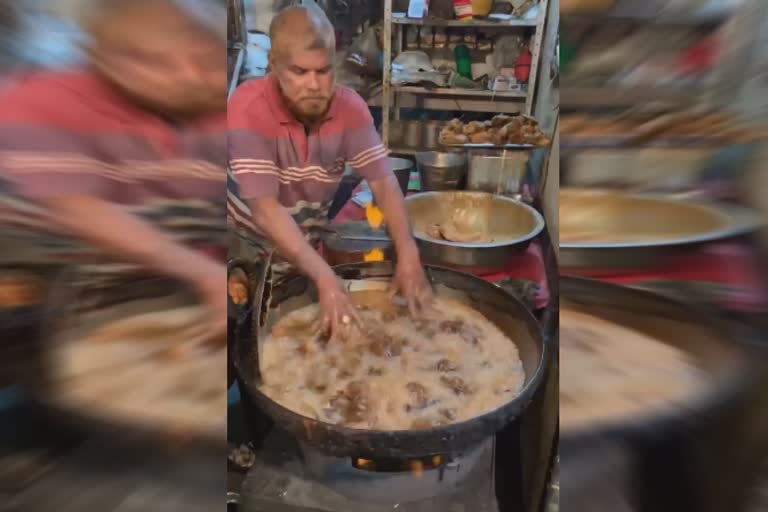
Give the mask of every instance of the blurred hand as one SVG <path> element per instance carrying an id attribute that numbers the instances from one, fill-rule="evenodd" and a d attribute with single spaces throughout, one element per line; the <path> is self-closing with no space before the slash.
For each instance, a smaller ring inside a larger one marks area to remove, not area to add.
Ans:
<path id="1" fill-rule="evenodd" d="M 329 268 L 329 272 L 317 280 L 316 284 L 318 288 L 321 312 L 320 321 L 318 328 L 320 333 L 329 334 L 332 339 L 347 340 L 353 327 L 362 327 L 360 319 L 355 308 L 342 284 L 333 271 Z"/>
<path id="2" fill-rule="evenodd" d="M 196 279 L 193 284 L 201 300 L 209 311 L 210 339 L 213 342 L 226 344 L 227 334 L 227 305 L 228 283 L 226 266 L 212 261 L 209 263 L 201 264 L 197 270 Z"/>
<path id="3" fill-rule="evenodd" d="M 418 253 L 417 251 L 411 251 L 402 255 L 398 255 L 398 260 L 391 290 L 392 295 L 400 295 L 406 300 L 410 314 L 414 317 L 419 315 L 421 311 L 430 306 L 433 298 L 433 292 L 430 284 L 427 278 Z"/>

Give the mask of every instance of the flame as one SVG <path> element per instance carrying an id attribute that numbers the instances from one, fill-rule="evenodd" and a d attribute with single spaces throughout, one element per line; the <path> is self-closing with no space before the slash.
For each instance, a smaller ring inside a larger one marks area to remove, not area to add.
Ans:
<path id="1" fill-rule="evenodd" d="M 412 462 L 411 463 L 411 471 L 414 477 L 418 479 L 422 477 L 424 472 L 424 466 L 422 461 L 414 461 Z"/>
<path id="2" fill-rule="evenodd" d="M 371 202 L 368 202 L 365 207 L 366 219 L 369 225 L 374 229 L 378 229 L 382 225 L 384 218 L 383 214 L 380 209 Z"/>
<path id="3" fill-rule="evenodd" d="M 382 250 L 378 248 L 374 248 L 367 252 L 363 256 L 365 262 L 375 262 L 384 260 L 384 254 Z"/>
<path id="4" fill-rule="evenodd" d="M 371 470 L 371 471 L 375 470 L 375 466 L 373 461 L 371 460 L 359 458 L 357 459 L 356 460 L 356 467 L 361 468 L 359 469 Z"/>

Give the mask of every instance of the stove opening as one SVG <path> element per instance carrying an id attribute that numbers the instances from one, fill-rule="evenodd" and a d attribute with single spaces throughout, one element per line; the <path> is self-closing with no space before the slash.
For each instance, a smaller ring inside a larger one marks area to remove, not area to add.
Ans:
<path id="1" fill-rule="evenodd" d="M 439 455 L 426 457 L 406 459 L 390 458 L 378 458 L 374 460 L 362 458 L 352 458 L 352 466 L 356 469 L 373 472 L 386 473 L 412 473 L 415 477 L 420 477 L 424 471 L 438 468 L 446 464 L 450 460 Z"/>

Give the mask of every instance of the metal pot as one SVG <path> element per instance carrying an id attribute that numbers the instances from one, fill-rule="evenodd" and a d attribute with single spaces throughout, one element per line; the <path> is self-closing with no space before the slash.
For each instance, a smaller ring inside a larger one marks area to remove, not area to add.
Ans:
<path id="1" fill-rule="evenodd" d="M 403 135 L 403 141 L 406 147 L 414 149 L 419 149 L 422 144 L 422 124 L 418 121 L 402 121 L 404 137 Z"/>
<path id="2" fill-rule="evenodd" d="M 411 196 L 406 199 L 406 207 L 414 229 L 414 234 L 420 249 L 422 257 L 428 263 L 460 269 L 476 273 L 484 273 L 508 268 L 511 257 L 515 254 L 526 250 L 532 240 L 544 229 L 545 223 L 543 218 L 534 208 L 513 199 L 481 192 L 429 192 Z M 496 241 L 491 243 L 461 243 L 435 239 L 427 235 L 428 226 L 446 221 L 459 210 L 472 210 Z"/>
<path id="3" fill-rule="evenodd" d="M 704 243 L 730 238 L 748 233 L 758 228 L 760 222 L 754 213 L 743 208 L 677 200 L 666 196 L 638 195 L 587 189 L 562 189 L 560 193 L 560 232 L 561 266 L 565 268 L 612 271 L 618 269 L 641 269 L 658 265 L 671 256 L 686 252 Z M 583 232 L 600 233 L 600 240 L 579 240 L 578 235 Z"/>
<path id="4" fill-rule="evenodd" d="M 422 145 L 424 149 L 433 150 L 440 149 L 439 136 L 443 123 L 439 121 L 427 121 L 423 123 L 423 143 Z"/>
<path id="5" fill-rule="evenodd" d="M 389 167 L 395 175 L 401 190 L 404 196 L 407 194 L 411 174 L 415 167 L 413 161 L 408 159 L 390 157 L 388 160 Z"/>
<path id="6" fill-rule="evenodd" d="M 467 156 L 463 153 L 429 151 L 431 152 L 421 152 L 416 155 L 417 166 L 421 181 L 421 191 L 457 190 L 463 188 L 467 173 Z"/>
<path id="7" fill-rule="evenodd" d="M 544 341 L 540 326 L 523 304 L 497 287 L 476 277 L 437 267 L 428 267 L 427 272 L 438 294 L 454 297 L 474 307 L 494 323 L 517 344 L 526 374 L 525 386 L 517 397 L 501 407 L 471 420 L 426 430 L 378 431 L 347 428 L 302 416 L 283 407 L 261 392 L 258 385 L 258 333 L 267 332 L 259 328 L 263 320 L 256 315 L 246 322 L 235 343 L 234 362 L 246 393 L 255 404 L 278 425 L 299 440 L 329 455 L 365 457 L 418 457 L 439 454 L 460 454 L 493 435 L 514 419 L 523 415 L 541 383 L 549 363 L 551 347 Z M 271 291 L 270 305 L 263 322 L 266 328 L 287 313 L 317 301 L 317 293 L 305 276 L 297 276 L 277 283 Z M 394 269 L 390 262 L 335 266 L 336 273 L 353 289 L 380 288 L 392 277 Z M 262 298 L 255 294 L 252 309 L 259 311 Z"/>
<path id="8" fill-rule="evenodd" d="M 597 281 L 561 276 L 560 283 L 561 308 L 573 308 L 633 329 L 692 354 L 711 376 L 711 384 L 692 397 L 685 408 L 659 410 L 640 416 L 560 431 L 562 502 L 590 505 L 576 510 L 596 510 L 599 503 L 613 503 L 616 495 L 628 500 L 633 511 L 648 512 L 742 510 L 737 504 L 745 497 L 744 483 L 760 455 L 767 447 L 768 418 L 763 405 L 768 398 L 764 352 L 751 343 L 759 333 L 728 321 L 719 316 L 656 294 Z M 728 476 L 721 470 L 728 467 Z"/>

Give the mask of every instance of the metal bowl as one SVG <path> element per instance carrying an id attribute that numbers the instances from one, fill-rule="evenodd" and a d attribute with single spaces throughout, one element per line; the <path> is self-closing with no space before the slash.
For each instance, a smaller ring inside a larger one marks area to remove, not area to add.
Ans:
<path id="1" fill-rule="evenodd" d="M 607 191 L 583 189 L 562 189 L 560 193 L 560 234 L 561 266 L 567 268 L 615 269 L 644 268 L 658 264 L 671 254 L 687 250 L 699 244 L 724 239 L 749 233 L 759 226 L 756 216 L 746 209 L 678 200 L 667 197 L 648 195 L 636 195 Z"/>
<path id="2" fill-rule="evenodd" d="M 467 174 L 467 156 L 465 153 L 451 152 L 442 152 L 430 151 L 416 154 L 417 166 L 421 181 L 421 187 L 423 191 L 457 190 L 463 187 Z"/>
<path id="3" fill-rule="evenodd" d="M 406 199 L 406 207 L 414 229 L 414 234 L 425 262 L 478 273 L 507 269 L 511 258 L 516 253 L 526 250 L 531 240 L 544 229 L 545 222 L 541 214 L 532 207 L 513 199 L 482 192 L 450 191 L 452 192 L 430 192 L 413 195 Z M 436 239 L 426 235 L 430 225 L 445 222 L 461 210 L 471 211 L 475 217 L 477 226 L 489 234 L 494 241 L 489 243 L 460 243 Z"/>

